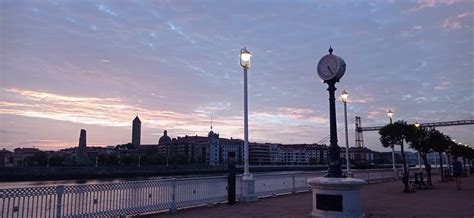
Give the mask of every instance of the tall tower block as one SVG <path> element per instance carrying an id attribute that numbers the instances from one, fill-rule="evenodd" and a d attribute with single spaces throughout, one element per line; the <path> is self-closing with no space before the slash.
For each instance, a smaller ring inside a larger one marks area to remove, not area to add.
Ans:
<path id="1" fill-rule="evenodd" d="M 86 138 L 86 131 L 85 129 L 81 129 L 80 133 L 79 144 L 79 152 L 85 152 L 86 150 L 87 141 Z"/>
<path id="2" fill-rule="evenodd" d="M 87 148 L 85 147 L 87 146 L 86 131 L 85 129 L 81 129 L 80 133 L 78 150 L 77 151 L 77 160 L 76 158 L 77 164 L 87 164 L 88 160 Z"/>
<path id="3" fill-rule="evenodd" d="M 136 148 L 140 145 L 141 137 L 141 122 L 138 116 L 136 116 L 132 123 L 132 143 L 135 147 Z"/>

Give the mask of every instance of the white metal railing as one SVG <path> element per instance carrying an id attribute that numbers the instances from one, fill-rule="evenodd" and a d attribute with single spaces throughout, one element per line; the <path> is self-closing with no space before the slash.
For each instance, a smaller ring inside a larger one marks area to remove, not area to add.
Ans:
<path id="1" fill-rule="evenodd" d="M 203 177 L 176 179 L 133 181 L 117 183 L 112 183 L 40 187 L 0 189 L 0 217 L 105 217 L 130 215 L 168 210 L 174 212 L 182 208 L 219 203 L 227 200 L 227 176 L 216 176 L 214 177 Z M 308 172 L 310 173 L 264 174 L 255 174 L 255 189 L 257 197 L 264 197 L 304 191 L 309 191 L 310 188 L 307 183 L 307 179 L 324 175 L 324 172 Z M 354 177 L 376 182 L 395 178 L 392 170 L 359 170 L 353 171 Z M 236 196 L 240 198 L 241 188 L 241 176 L 236 177 Z"/>

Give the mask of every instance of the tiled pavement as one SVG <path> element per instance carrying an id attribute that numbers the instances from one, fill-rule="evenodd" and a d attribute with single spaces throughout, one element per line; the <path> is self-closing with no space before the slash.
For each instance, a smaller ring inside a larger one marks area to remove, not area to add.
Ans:
<path id="1" fill-rule="evenodd" d="M 474 218 L 474 174 L 469 177 L 462 178 L 462 190 L 457 191 L 454 181 L 442 183 L 438 181 L 440 176 L 434 176 L 433 179 L 435 187 L 428 190 L 419 190 L 414 193 L 403 193 L 401 181 L 387 182 L 367 185 L 362 188 L 362 202 L 365 217 L 441 217 L 445 218 L 458 217 L 465 217 Z M 239 203 L 235 205 L 220 204 L 210 207 L 203 207 L 180 210 L 174 214 L 166 213 L 150 215 L 145 217 L 166 217 L 170 218 L 187 217 L 219 218 L 246 217 L 309 217 L 311 210 L 311 192 L 267 198 L 261 199 L 257 202 L 249 203 Z"/>

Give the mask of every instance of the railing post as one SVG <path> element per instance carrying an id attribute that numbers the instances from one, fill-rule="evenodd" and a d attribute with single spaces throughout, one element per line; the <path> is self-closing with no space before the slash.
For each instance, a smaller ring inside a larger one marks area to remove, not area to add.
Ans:
<path id="1" fill-rule="evenodd" d="M 176 178 L 172 178 L 172 199 L 170 211 L 171 213 L 175 213 L 177 212 L 176 195 Z"/>
<path id="2" fill-rule="evenodd" d="M 62 197 L 64 190 L 64 186 L 61 185 L 56 187 L 57 200 L 56 211 L 56 216 L 57 218 L 61 218 L 62 216 Z"/>
<path id="3" fill-rule="evenodd" d="M 293 173 L 292 178 L 292 193 L 295 194 L 296 192 L 296 187 L 295 176 Z"/>

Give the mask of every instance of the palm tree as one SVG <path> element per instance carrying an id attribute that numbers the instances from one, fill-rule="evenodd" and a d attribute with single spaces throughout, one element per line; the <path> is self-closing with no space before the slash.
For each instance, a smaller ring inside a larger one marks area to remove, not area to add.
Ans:
<path id="1" fill-rule="evenodd" d="M 442 181 L 445 181 L 444 176 L 442 156 L 442 153 L 448 150 L 450 146 L 451 142 L 451 139 L 447 136 L 437 130 L 433 129 L 429 131 L 429 143 L 432 147 L 433 150 L 439 154 L 440 166 L 440 173 Z"/>
<path id="2" fill-rule="evenodd" d="M 424 128 L 420 127 L 416 127 L 413 125 L 408 125 L 406 129 L 406 136 L 405 140 L 409 143 L 410 147 L 411 148 L 418 151 L 424 163 L 427 176 L 427 181 L 428 185 L 432 186 L 431 171 L 432 167 L 431 166 L 427 159 L 427 155 L 432 149 L 431 145 L 429 143 L 429 131 L 431 130 L 427 130 Z"/>
<path id="3" fill-rule="evenodd" d="M 404 141 L 406 136 L 407 126 L 406 121 L 398 121 L 392 124 L 389 124 L 381 128 L 379 131 L 380 138 L 379 139 L 383 146 L 384 147 L 392 147 L 396 145 L 400 145 L 401 147 L 402 164 L 403 168 L 403 174 L 402 181 L 404 185 L 404 192 L 410 192 L 408 184 L 408 174 L 404 150 Z"/>

